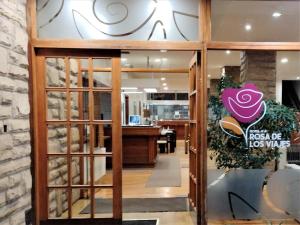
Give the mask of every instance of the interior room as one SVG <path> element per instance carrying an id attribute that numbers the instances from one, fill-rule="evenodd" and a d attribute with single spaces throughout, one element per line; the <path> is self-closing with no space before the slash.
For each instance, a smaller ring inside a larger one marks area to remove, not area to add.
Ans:
<path id="1" fill-rule="evenodd" d="M 289 0 L 36 0 L 0 0 L 0 225 L 120 225 L 300 225 L 300 16 L 300 1 Z"/>

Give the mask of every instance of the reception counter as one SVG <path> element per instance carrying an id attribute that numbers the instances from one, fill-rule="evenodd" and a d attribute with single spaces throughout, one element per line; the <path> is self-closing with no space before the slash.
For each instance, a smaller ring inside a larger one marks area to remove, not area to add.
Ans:
<path id="1" fill-rule="evenodd" d="M 154 166 L 156 162 L 157 152 L 157 140 L 160 135 L 161 129 L 160 127 L 146 126 L 122 126 L 123 144 L 123 164 L 125 167 L 132 166 L 141 166 L 150 167 Z"/>
<path id="2" fill-rule="evenodd" d="M 179 140 L 184 140 L 185 128 L 185 124 L 189 124 L 189 120 L 159 120 L 161 121 L 157 121 L 157 125 L 162 127 L 167 128 L 174 129 L 176 132 L 176 139 Z"/>

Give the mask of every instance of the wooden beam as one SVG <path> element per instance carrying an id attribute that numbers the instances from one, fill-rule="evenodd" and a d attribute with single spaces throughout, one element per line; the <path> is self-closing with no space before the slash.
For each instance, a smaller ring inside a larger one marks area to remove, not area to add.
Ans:
<path id="1" fill-rule="evenodd" d="M 29 39 L 37 38 L 37 27 L 36 10 L 36 0 L 27 0 L 26 11 L 27 28 Z"/>
<path id="2" fill-rule="evenodd" d="M 249 42 L 228 42 L 212 41 L 208 41 L 206 45 L 209 50 L 225 50 L 229 49 L 234 50 L 269 50 L 288 51 L 299 51 L 300 49 L 300 42 Z"/>
<path id="3" fill-rule="evenodd" d="M 177 50 L 181 51 L 194 50 L 201 50 L 203 45 L 200 41 L 147 41 L 125 40 L 67 40 L 69 39 L 64 40 L 50 39 L 52 40 L 43 39 L 43 40 L 35 38 L 32 41 L 33 46 L 37 48 L 49 48 L 72 49 L 110 49 L 141 50 Z"/>
<path id="4" fill-rule="evenodd" d="M 150 73 L 188 73 L 189 71 L 189 69 L 187 68 L 155 68 L 122 68 L 121 71 L 124 72 L 133 72 Z"/>
<path id="5" fill-rule="evenodd" d="M 187 68 L 121 68 L 121 72 L 125 72 L 136 73 L 138 72 L 143 73 L 188 73 L 189 71 L 189 69 Z M 110 72 L 113 70 L 110 68 L 94 68 L 93 71 L 96 72 Z M 81 71 L 88 71 L 88 68 L 82 68 Z"/>

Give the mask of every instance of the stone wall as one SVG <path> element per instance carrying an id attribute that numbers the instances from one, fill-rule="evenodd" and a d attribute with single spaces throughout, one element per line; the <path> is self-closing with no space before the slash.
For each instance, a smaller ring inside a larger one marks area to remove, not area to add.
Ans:
<path id="1" fill-rule="evenodd" d="M 28 36 L 26 30 L 26 0 L 0 0 L 0 225 L 25 225 L 25 212 L 31 208 L 31 196 L 32 180 L 30 168 L 31 164 L 30 126 L 29 119 L 30 110 L 28 92 L 28 77 L 29 79 L 27 54 Z"/>
<path id="2" fill-rule="evenodd" d="M 259 90 L 264 91 L 264 98 L 270 98 L 275 99 L 276 93 L 276 51 L 260 51 L 248 50 L 241 53 L 241 82 L 250 82 L 256 84 Z"/>

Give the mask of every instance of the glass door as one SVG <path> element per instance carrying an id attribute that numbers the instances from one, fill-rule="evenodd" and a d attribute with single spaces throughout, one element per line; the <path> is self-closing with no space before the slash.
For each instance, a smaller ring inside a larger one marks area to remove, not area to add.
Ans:
<path id="1" fill-rule="evenodd" d="M 122 219 L 122 163 L 121 150 L 122 146 L 121 131 L 120 67 L 120 51 L 107 52 L 83 50 L 38 49 L 36 59 L 36 72 L 33 78 L 33 90 L 34 94 L 36 137 L 35 159 L 36 175 L 35 173 L 37 216 L 39 221 L 49 222 L 60 219 L 63 225 L 65 220 L 85 219 L 102 220 L 109 218 L 118 220 Z"/>

